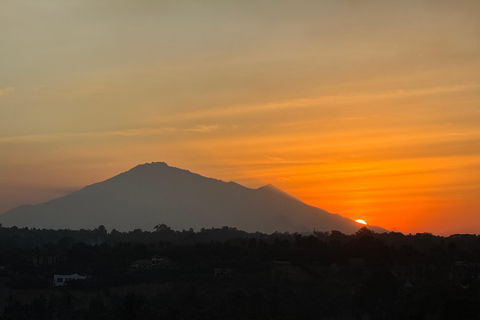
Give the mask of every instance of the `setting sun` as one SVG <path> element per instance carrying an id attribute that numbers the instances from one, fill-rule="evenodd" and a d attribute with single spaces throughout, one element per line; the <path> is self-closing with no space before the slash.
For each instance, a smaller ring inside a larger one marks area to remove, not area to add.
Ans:
<path id="1" fill-rule="evenodd" d="M 367 224 L 364 220 L 360 219 L 358 219 L 354 221 L 360 224 L 367 225 Z"/>

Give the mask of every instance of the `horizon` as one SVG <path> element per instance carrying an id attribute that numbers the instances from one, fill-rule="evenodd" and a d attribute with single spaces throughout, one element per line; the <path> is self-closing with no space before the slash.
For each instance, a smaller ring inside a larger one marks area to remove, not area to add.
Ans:
<path id="1" fill-rule="evenodd" d="M 112 179 L 135 171 L 141 168 L 150 167 L 150 174 L 153 174 L 152 169 L 155 165 L 155 169 L 162 167 L 167 167 L 175 170 L 187 172 L 194 176 L 199 176 L 202 178 L 209 180 L 214 180 L 223 183 L 234 183 L 250 190 L 259 190 L 270 187 L 296 200 L 302 201 L 271 184 L 270 183 L 256 188 L 251 188 L 239 184 L 234 181 L 225 181 L 217 179 L 213 177 L 207 177 L 191 171 L 187 169 L 171 166 L 164 162 L 146 162 L 148 163 L 139 164 L 127 170 L 105 180 L 88 185 L 65 195 L 64 196 L 75 193 L 91 186 L 106 182 Z M 358 224 L 358 231 L 364 228 L 379 233 L 387 232 L 388 233 L 392 232 L 401 233 L 405 235 L 426 234 L 431 234 L 444 237 L 452 236 L 458 234 L 434 234 L 430 232 L 404 233 L 405 232 L 382 229 L 382 226 L 378 226 L 368 223 L 361 219 L 350 219 Z M 310 230 L 303 230 L 285 231 L 275 230 L 274 233 L 278 232 L 283 233 L 291 233 L 310 234 L 315 232 L 315 230 L 329 233 L 333 231 L 339 231 L 336 229 L 321 229 L 320 225 Z M 31 228 L 54 230 L 68 229 L 73 231 L 82 229 L 91 230 L 99 226 L 97 226 L 90 228 L 76 227 L 78 228 L 48 228 L 31 226 Z M 244 229 L 240 228 L 238 230 L 251 233 L 258 232 L 267 234 L 271 234 L 271 232 L 259 230 L 252 230 L 248 231 Z M 221 227 L 209 226 L 203 226 L 207 229 L 217 229 Z M 24 204 L 18 207 L 29 206 L 35 206 L 35 204 Z M 26 226 L 20 225 L 12 225 L 11 227 L 17 227 L 21 228 Z M 125 229 L 120 231 L 126 232 L 131 231 L 135 228 L 130 229 Z M 228 227 L 235 228 L 238 226 L 232 225 L 224 225 Z M 100 225 L 108 229 L 108 223 Z M 351 235 L 355 233 L 343 232 L 347 235 Z M 45 201 L 48 202 L 59 198 L 55 198 Z M 180 231 L 180 228 L 174 228 L 173 230 Z M 187 228 L 196 230 L 190 226 Z M 331 214 L 338 214 L 336 213 L 328 212 Z M 472 233 L 463 233 L 467 235 Z M 116 231 L 116 228 L 111 229 Z M 145 231 L 152 231 L 150 230 L 142 230 Z M 319 209 L 324 209 L 315 207 Z"/>
<path id="2" fill-rule="evenodd" d="M 0 33 L 3 43 L 0 62 L 0 214 L 21 205 L 41 203 L 107 179 L 145 162 L 160 161 L 209 177 L 234 182 L 250 188 L 273 185 L 309 205 L 401 233 L 476 234 L 480 228 L 480 76 L 478 72 L 480 65 L 480 2 L 471 0 L 399 2 L 392 0 L 353 1 L 305 0 L 273 4 L 264 0 L 253 3 L 234 2 L 106 1 L 102 2 L 49 0 L 40 4 L 22 0 L 5 2 L 0 9 Z"/>
<path id="3" fill-rule="evenodd" d="M 276 233 L 293 232 L 307 233 L 317 230 L 325 232 L 335 230 L 348 234 L 356 233 L 361 226 L 356 221 L 330 213 L 320 208 L 310 206 L 271 184 L 254 189 L 234 183 L 203 176 L 185 169 L 174 167 L 162 162 L 152 162 L 138 165 L 104 181 L 92 184 L 65 196 L 36 205 L 20 206 L 0 216 L 0 222 L 7 227 L 15 226 L 42 229 L 93 229 L 101 225 L 122 231 L 136 229 L 149 230 L 152 226 L 161 222 L 176 230 L 196 229 L 228 226 L 249 232 Z M 380 233 L 388 230 L 369 224 L 370 229 Z"/>

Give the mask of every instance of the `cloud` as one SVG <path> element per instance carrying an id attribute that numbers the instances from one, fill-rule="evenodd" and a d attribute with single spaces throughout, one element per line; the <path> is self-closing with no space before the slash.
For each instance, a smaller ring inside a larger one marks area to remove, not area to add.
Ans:
<path id="1" fill-rule="evenodd" d="M 2 89 L 0 87 L 0 97 L 2 96 L 6 96 L 13 92 L 14 90 L 14 88 L 12 87 L 6 87 Z"/>
<path id="2" fill-rule="evenodd" d="M 480 83 L 469 83 L 460 85 L 438 86 L 416 89 L 404 90 L 406 89 L 388 90 L 377 92 L 338 94 L 339 95 L 327 95 L 310 98 L 301 98 L 261 104 L 239 105 L 227 108 L 223 107 L 188 111 L 181 113 L 176 113 L 170 116 L 162 116 L 158 121 L 184 120 L 210 118 L 233 117 L 241 115 L 258 114 L 258 113 L 292 109 L 307 108 L 322 106 L 330 106 L 334 104 L 345 104 L 375 101 L 393 99 L 397 99 L 413 97 L 414 98 L 449 93 L 459 93 L 467 91 L 474 91 L 480 89 Z M 343 120 L 354 120 L 350 117 Z"/>
<path id="3" fill-rule="evenodd" d="M 70 133 L 49 133 L 45 134 L 23 135 L 7 137 L 0 137 L 0 143 L 34 142 L 45 142 L 61 140 L 66 140 L 78 138 L 95 138 L 118 137 L 143 137 L 180 132 L 209 133 L 221 129 L 237 129 L 238 126 L 221 127 L 217 125 L 198 125 L 191 127 L 167 127 L 147 128 L 149 127 L 142 128 L 92 132 Z"/>
<path id="4" fill-rule="evenodd" d="M 178 130 L 174 128 L 139 128 L 137 129 L 131 129 L 111 131 L 94 132 L 74 133 L 53 133 L 45 134 L 25 135 L 6 137 L 0 137 L 0 143 L 4 143 L 33 142 L 46 142 L 60 140 L 65 140 L 77 138 L 99 138 L 112 136 L 135 137 L 146 136 L 170 132 Z"/>
<path id="5" fill-rule="evenodd" d="M 201 133 L 211 132 L 217 130 L 219 127 L 216 125 L 200 125 L 189 129 L 190 131 L 197 132 L 203 132 Z"/>

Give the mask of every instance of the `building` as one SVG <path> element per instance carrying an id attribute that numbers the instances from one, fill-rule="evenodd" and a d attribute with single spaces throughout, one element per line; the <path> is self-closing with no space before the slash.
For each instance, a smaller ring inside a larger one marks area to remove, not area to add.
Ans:
<path id="1" fill-rule="evenodd" d="M 172 262 L 171 260 L 159 255 L 156 255 L 152 257 L 152 266 L 157 267 L 167 267 L 172 266 Z"/>
<path id="2" fill-rule="evenodd" d="M 152 260 L 142 259 L 141 260 L 137 260 L 132 262 L 130 266 L 133 268 L 142 269 L 149 269 L 153 267 L 152 262 Z"/>
<path id="3" fill-rule="evenodd" d="M 87 278 L 87 276 L 78 275 L 76 272 L 75 274 L 67 275 L 54 275 L 53 278 L 53 286 L 55 287 L 64 286 L 66 285 L 68 281 L 77 280 L 86 280 Z"/>
<path id="4" fill-rule="evenodd" d="M 147 260 L 148 259 L 142 259 L 134 261 L 130 265 L 132 268 L 143 269 L 159 268 L 172 266 L 172 262 L 168 259 L 158 255 L 154 255 L 151 259 Z"/>
<path id="5" fill-rule="evenodd" d="M 37 256 L 32 256 L 32 265 L 36 267 L 37 266 L 49 265 L 54 264 L 59 260 L 59 257 L 54 255 L 35 255 Z"/>

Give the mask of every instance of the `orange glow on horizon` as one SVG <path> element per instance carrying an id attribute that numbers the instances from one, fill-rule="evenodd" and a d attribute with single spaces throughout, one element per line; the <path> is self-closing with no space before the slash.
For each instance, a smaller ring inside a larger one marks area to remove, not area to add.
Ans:
<path id="1" fill-rule="evenodd" d="M 370 225 L 404 233 L 431 232 L 436 234 L 475 233 L 480 229 L 480 82 L 479 1 L 460 0 L 461 4 L 445 1 L 392 1 L 387 5 L 365 0 L 360 6 L 353 1 L 340 2 L 311 1 L 252 4 L 244 1 L 208 2 L 199 7 L 172 2 L 168 10 L 168 19 L 158 19 L 155 9 L 163 15 L 162 3 L 153 1 L 112 8 L 101 2 L 106 23 L 91 24 L 93 11 L 87 2 L 63 3 L 62 15 L 52 20 L 50 9 L 39 10 L 33 1 L 16 1 L 9 5 L 7 17 L 29 15 L 21 23 L 27 32 L 18 37 L 18 29 L 10 27 L 11 19 L 0 19 L 3 45 L 9 58 L 1 60 L 0 112 L 0 214 L 19 205 L 50 200 L 89 184 L 102 181 L 142 163 L 158 161 L 205 176 L 256 188 L 270 183 L 307 204 L 352 219 L 362 217 Z M 31 55 L 31 47 L 42 54 Z"/>
<path id="2" fill-rule="evenodd" d="M 360 224 L 367 225 L 367 224 L 364 220 L 360 219 L 358 219 L 354 221 Z"/>

